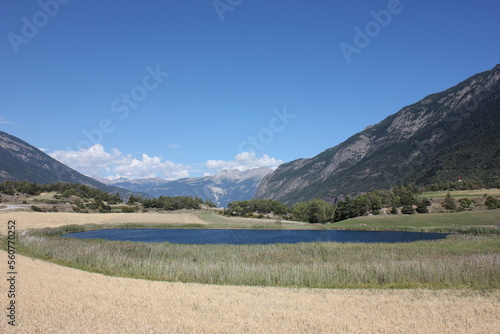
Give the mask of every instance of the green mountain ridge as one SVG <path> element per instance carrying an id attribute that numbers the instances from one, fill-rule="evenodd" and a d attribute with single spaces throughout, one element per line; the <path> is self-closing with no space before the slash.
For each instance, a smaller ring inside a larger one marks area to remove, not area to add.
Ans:
<path id="1" fill-rule="evenodd" d="M 368 127 L 363 131 L 354 135 L 342 143 L 326 150 L 311 159 L 300 159 L 281 165 L 272 173 L 263 179 L 256 194 L 256 198 L 279 200 L 287 204 L 319 198 L 332 202 L 351 196 L 378 189 L 386 189 L 399 184 L 411 183 L 422 185 L 461 178 L 472 178 L 486 182 L 500 178 L 500 92 L 500 64 L 493 69 L 477 74 L 447 90 L 430 95 L 418 102 L 403 108 L 397 113 L 389 116 L 379 123 Z"/>

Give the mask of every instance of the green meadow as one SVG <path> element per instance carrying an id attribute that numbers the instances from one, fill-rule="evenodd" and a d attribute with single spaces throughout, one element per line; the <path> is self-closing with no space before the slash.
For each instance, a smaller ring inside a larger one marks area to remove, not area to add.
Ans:
<path id="1" fill-rule="evenodd" d="M 500 232 L 500 210 L 489 210 L 487 211 L 468 211 L 452 213 L 422 214 L 409 215 L 367 216 L 350 219 L 327 225 L 333 228 L 344 229 L 354 229 L 363 230 L 367 229 L 378 230 L 422 231 L 443 232 L 473 233 L 488 234 L 496 234 Z"/>
<path id="2" fill-rule="evenodd" d="M 455 190 L 449 191 L 450 195 L 455 199 L 462 198 L 472 198 L 492 196 L 496 197 L 500 196 L 500 189 L 493 188 L 491 189 L 465 190 Z M 434 199 L 444 199 L 448 192 L 446 191 L 436 191 L 434 192 L 427 192 L 423 193 L 418 197 L 422 197 Z"/>

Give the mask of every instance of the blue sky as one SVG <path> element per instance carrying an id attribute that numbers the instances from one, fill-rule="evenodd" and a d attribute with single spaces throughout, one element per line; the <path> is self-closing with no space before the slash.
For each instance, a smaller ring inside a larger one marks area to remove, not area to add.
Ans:
<path id="1" fill-rule="evenodd" d="M 429 94 L 444 90 L 477 73 L 491 69 L 500 61 L 500 3 L 496 0 L 474 1 L 451 1 L 397 0 L 369 1 L 199 0 L 187 1 L 149 0 L 143 1 L 51 0 L 27 1 L 5 0 L 0 5 L 0 129 L 25 140 L 85 174 L 116 177 L 123 176 L 133 178 L 157 176 L 171 179 L 215 173 L 224 168 L 274 167 L 280 163 L 313 156 Z"/>

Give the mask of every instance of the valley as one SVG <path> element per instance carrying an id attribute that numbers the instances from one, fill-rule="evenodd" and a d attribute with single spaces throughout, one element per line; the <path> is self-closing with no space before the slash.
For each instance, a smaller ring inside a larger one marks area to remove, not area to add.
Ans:
<path id="1" fill-rule="evenodd" d="M 16 276 L 11 279 L 19 306 L 19 333 L 74 331 L 81 326 L 107 332 L 151 331 L 150 322 L 160 323 L 174 333 L 262 332 L 264 327 L 268 333 L 292 332 L 311 333 L 330 331 L 377 332 L 392 328 L 409 333 L 431 332 L 454 333 L 494 332 L 498 326 L 497 308 L 500 285 L 500 187 L 497 140 L 499 131 L 498 108 L 500 69 L 498 64 L 494 69 L 478 74 L 443 92 L 431 95 L 313 157 L 284 163 L 275 169 L 224 170 L 214 175 L 168 181 L 157 177 L 142 179 L 121 179 L 90 178 L 62 164 L 34 146 L 4 132 L 0 132 L 0 218 L 4 222 L 0 236 L 1 254 L 15 262 Z M 257 244 L 196 244 L 158 243 L 62 238 L 67 233 L 108 228 L 131 229 L 198 229 L 414 231 L 448 233 L 445 239 L 394 243 L 361 243 L 317 242 Z M 6 291 L 9 280 L 1 280 L 0 289 Z M 68 320 L 68 309 L 81 316 Z M 314 317 L 304 310 L 304 305 L 314 308 Z M 390 310 L 390 323 L 380 321 Z M 0 324 L 2 331 L 11 331 L 5 322 Z M 134 307 L 150 310 L 137 313 Z M 264 318 L 275 325 L 262 324 Z M 271 313 L 261 305 L 274 308 Z"/>
<path id="2" fill-rule="evenodd" d="M 0 27 L 3 37 L 0 66 L 0 304 L 0 334 L 363 334 L 368 333 L 407 334 L 500 334 L 500 34 L 500 1 L 254 1 L 232 0 L 192 1 L 94 1 L 38 0 L 34 1 L 0 1 Z"/>

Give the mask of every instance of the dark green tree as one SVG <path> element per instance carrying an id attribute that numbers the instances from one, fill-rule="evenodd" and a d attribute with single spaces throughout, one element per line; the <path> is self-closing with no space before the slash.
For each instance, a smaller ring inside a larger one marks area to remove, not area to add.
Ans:
<path id="1" fill-rule="evenodd" d="M 403 214 L 409 215 L 410 214 L 414 214 L 415 212 L 415 210 L 414 210 L 412 205 L 403 205 L 401 212 Z"/>
<path id="2" fill-rule="evenodd" d="M 418 202 L 416 210 L 417 213 L 427 213 L 429 212 L 428 207 L 425 202 L 426 201 L 422 200 Z"/>
<path id="3" fill-rule="evenodd" d="M 450 193 L 451 192 L 448 192 L 442 204 L 442 205 L 445 209 L 455 211 L 457 208 L 456 204 Z"/>

